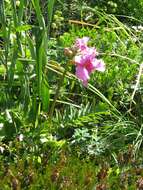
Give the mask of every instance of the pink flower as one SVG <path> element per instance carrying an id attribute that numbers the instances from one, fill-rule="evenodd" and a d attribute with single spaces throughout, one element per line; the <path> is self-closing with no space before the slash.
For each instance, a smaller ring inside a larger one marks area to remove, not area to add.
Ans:
<path id="1" fill-rule="evenodd" d="M 75 47 L 79 50 L 81 51 L 86 49 L 87 48 L 87 44 L 89 40 L 89 37 L 84 37 L 80 39 L 80 38 L 77 39 L 75 43 Z"/>
<path id="2" fill-rule="evenodd" d="M 96 70 L 99 71 L 104 72 L 105 70 L 105 65 L 103 61 L 96 58 L 96 57 L 98 54 L 95 48 L 93 47 L 89 47 L 88 48 L 87 43 L 89 39 L 88 37 L 84 37 L 81 39 L 77 39 L 75 44 L 78 49 L 78 53 L 77 54 L 74 58 L 74 61 L 76 65 L 76 76 L 82 81 L 84 86 L 87 86 L 90 76 L 89 76 L 92 72 Z"/>

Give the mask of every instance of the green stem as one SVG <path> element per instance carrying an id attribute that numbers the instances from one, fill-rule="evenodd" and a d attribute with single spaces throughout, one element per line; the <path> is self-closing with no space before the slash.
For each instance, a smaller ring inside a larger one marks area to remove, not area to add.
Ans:
<path id="1" fill-rule="evenodd" d="M 41 102 L 39 102 L 38 105 L 38 109 L 35 122 L 35 128 L 37 128 L 39 123 L 39 117 L 41 109 Z"/>
<path id="2" fill-rule="evenodd" d="M 54 111 L 56 103 L 57 100 L 59 95 L 60 89 L 63 83 L 66 73 L 68 69 L 68 66 L 67 66 L 64 71 L 62 76 L 61 77 L 57 88 L 55 94 L 53 102 L 51 106 L 51 108 L 49 114 L 49 122 L 51 123 Z"/>

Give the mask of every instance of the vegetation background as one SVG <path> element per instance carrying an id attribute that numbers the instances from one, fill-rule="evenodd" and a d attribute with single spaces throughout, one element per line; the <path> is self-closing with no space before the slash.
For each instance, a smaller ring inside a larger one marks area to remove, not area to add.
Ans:
<path id="1" fill-rule="evenodd" d="M 0 0 L 0 186 L 0 190 L 40 189 L 45 190 L 115 190 L 126 189 L 128 190 L 143 189 L 143 168 L 142 164 L 143 130 L 143 79 L 142 75 L 143 65 L 143 0 L 114 0 L 110 1 L 104 0 L 92 0 L 88 1 L 84 0 L 19 0 Z M 85 88 L 75 75 L 75 66 L 70 63 L 71 59 L 65 56 L 64 52 L 64 48 L 71 47 L 79 36 L 81 38 L 85 36 L 90 37 L 90 45 L 95 47 L 99 53 L 99 58 L 103 59 L 106 65 L 106 71 L 103 73 L 94 72 L 91 76 L 88 86 Z"/>

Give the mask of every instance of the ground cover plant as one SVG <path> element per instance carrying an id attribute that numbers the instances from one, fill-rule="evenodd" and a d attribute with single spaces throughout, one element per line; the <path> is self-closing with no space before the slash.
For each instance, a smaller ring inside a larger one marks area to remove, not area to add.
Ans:
<path id="1" fill-rule="evenodd" d="M 4 190 L 15 189 L 36 189 L 93 190 L 143 189 L 142 146 L 143 137 L 142 133 L 143 123 L 142 107 L 143 103 L 142 96 L 143 45 L 142 24 L 142 1 L 123 1 L 96 1 L 90 1 L 36 0 L 29 1 L 25 0 L 16 1 L 12 0 L 0 0 L 0 7 L 0 189 Z"/>

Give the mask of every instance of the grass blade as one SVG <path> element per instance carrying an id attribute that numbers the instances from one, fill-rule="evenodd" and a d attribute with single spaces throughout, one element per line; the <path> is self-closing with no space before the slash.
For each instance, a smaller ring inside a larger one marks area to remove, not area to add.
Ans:
<path id="1" fill-rule="evenodd" d="M 49 0 L 48 3 L 48 37 L 50 33 L 50 28 L 52 19 L 54 6 L 55 2 L 55 0 Z"/>

